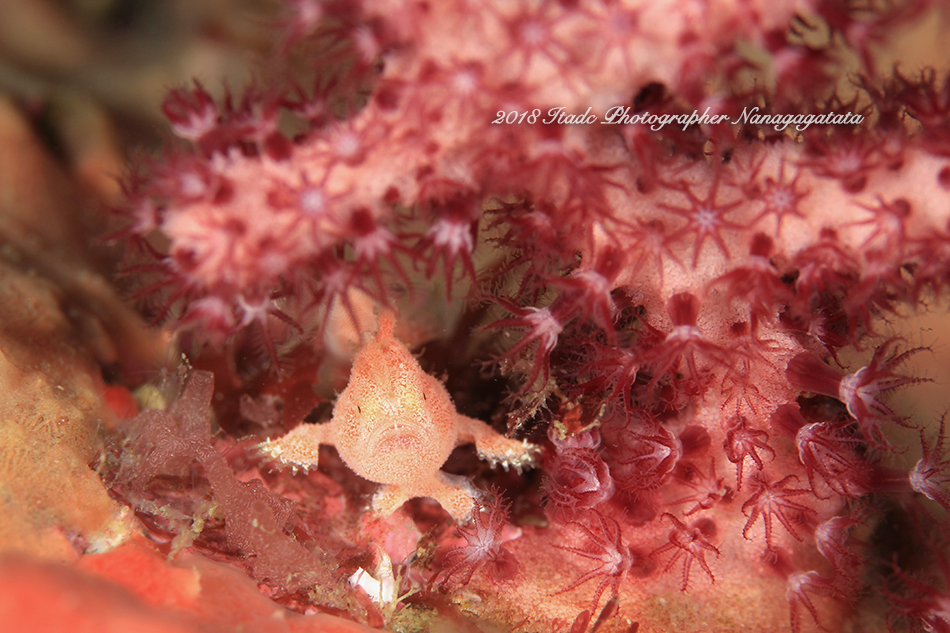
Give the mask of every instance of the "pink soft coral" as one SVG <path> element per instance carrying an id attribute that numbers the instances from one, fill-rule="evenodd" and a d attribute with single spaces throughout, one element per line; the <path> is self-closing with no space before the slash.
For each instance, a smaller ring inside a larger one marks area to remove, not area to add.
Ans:
<path id="1" fill-rule="evenodd" d="M 884 34 L 914 20 L 932 3 L 922 0 L 868 7 L 833 0 L 660 5 L 606 0 L 442 2 L 363 1 L 301 4 L 288 39 L 335 62 L 313 94 L 299 88 L 250 91 L 244 100 L 225 99 L 213 120 L 201 93 L 176 93 L 168 104 L 179 133 L 192 144 L 130 187 L 131 232 L 150 257 L 160 301 L 201 353 L 220 354 L 233 380 L 221 407 L 249 393 L 275 397 L 312 377 L 323 399 L 340 387 L 330 361 L 357 347 L 352 373 L 327 425 L 302 424 L 264 449 L 289 465 L 333 467 L 318 448 L 329 443 L 355 472 L 382 485 L 372 505 L 385 515 L 413 496 L 432 496 L 460 521 L 473 509 L 474 490 L 441 470 L 500 480 L 513 492 L 513 520 L 535 525 L 508 548 L 529 573 L 508 592 L 496 591 L 484 573 L 465 578 L 487 614 L 545 602 L 544 627 L 576 618 L 567 597 L 597 582 L 595 603 L 610 588 L 612 609 L 650 613 L 652 596 L 685 587 L 752 629 L 775 629 L 773 610 L 743 611 L 723 597 L 747 594 L 762 604 L 788 604 L 792 629 L 813 606 L 821 624 L 843 622 L 848 606 L 816 596 L 837 597 L 838 579 L 813 566 L 829 543 L 817 526 L 860 516 L 875 531 L 894 494 L 903 509 L 915 489 L 945 502 L 942 444 L 927 441 L 922 466 L 908 472 L 893 431 L 907 420 L 884 392 L 921 383 L 899 369 L 914 353 L 900 351 L 878 330 L 903 305 L 948 290 L 950 182 L 947 92 L 931 72 L 917 79 L 880 77 L 871 52 Z M 548 469 L 546 518 L 541 518 L 540 480 L 493 472 L 453 448 L 468 441 L 489 461 L 526 466 L 534 452 L 475 418 L 542 436 L 547 425 L 557 429 Z M 418 359 L 394 335 L 391 315 L 374 328 L 353 317 L 354 337 L 333 338 L 336 305 L 357 316 L 356 292 L 429 333 Z M 670 570 L 683 562 L 683 580 L 656 569 L 632 574 L 636 550 L 670 555 Z M 533 580 L 557 569 L 569 588 L 555 601 L 540 601 Z M 844 53 L 856 53 L 861 77 L 855 96 L 838 91 Z M 851 374 L 831 364 L 865 351 L 871 360 Z M 730 117 L 729 123 L 684 124 L 692 111 Z M 301 131 L 291 139 L 274 124 L 288 115 Z M 421 503 L 404 511 L 437 532 Z M 421 575 L 439 573 L 420 544 Z M 595 561 L 594 569 L 569 569 L 576 556 Z M 880 583 L 848 568 L 848 582 Z M 294 425 L 309 411 L 278 422 Z M 647 120 L 617 122 L 618 113 Z M 581 535 L 556 524 L 580 524 Z"/>

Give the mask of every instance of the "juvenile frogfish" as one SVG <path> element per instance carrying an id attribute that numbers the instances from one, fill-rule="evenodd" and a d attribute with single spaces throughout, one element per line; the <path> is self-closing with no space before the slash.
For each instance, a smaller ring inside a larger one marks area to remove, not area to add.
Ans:
<path id="1" fill-rule="evenodd" d="M 519 469 L 534 466 L 538 447 L 527 442 L 506 438 L 481 421 L 458 413 L 447 390 L 437 378 L 426 373 L 406 346 L 394 337 L 395 316 L 387 310 L 380 316 L 376 332 L 364 334 L 353 362 L 348 384 L 337 398 L 330 422 L 321 424 L 302 423 L 279 439 L 265 441 L 260 447 L 262 451 L 282 464 L 310 469 L 318 465 L 319 445 L 334 446 L 345 463 L 358 475 L 382 485 L 373 498 L 372 509 L 380 515 L 389 515 L 411 498 L 426 497 L 434 499 L 459 522 L 469 520 L 478 492 L 467 479 L 440 471 L 454 447 L 474 442 L 479 457 L 495 465 Z"/>

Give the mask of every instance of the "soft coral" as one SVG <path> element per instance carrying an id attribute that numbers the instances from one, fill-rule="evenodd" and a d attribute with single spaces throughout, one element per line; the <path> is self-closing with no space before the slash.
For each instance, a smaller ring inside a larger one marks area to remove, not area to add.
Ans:
<path id="1" fill-rule="evenodd" d="M 510 503 L 503 499 L 498 492 L 492 492 L 490 500 L 486 503 L 479 499 L 475 499 L 471 525 L 467 527 L 458 526 L 458 530 L 467 541 L 467 545 L 453 549 L 446 554 L 443 564 L 452 563 L 438 572 L 429 582 L 435 582 L 438 577 L 441 584 L 446 584 L 455 574 L 460 574 L 460 584 L 467 585 L 479 569 L 486 567 L 494 580 L 505 581 L 513 579 L 516 575 L 519 567 L 516 558 L 503 546 Z"/>
<path id="2" fill-rule="evenodd" d="M 910 486 L 917 492 L 938 503 L 950 513 L 950 493 L 943 484 L 950 482 L 950 462 L 944 449 L 945 437 L 945 415 L 941 420 L 933 445 L 928 445 L 922 430 L 921 435 L 921 442 L 923 450 L 923 456 L 910 471 L 909 476 Z"/>
<path id="3" fill-rule="evenodd" d="M 917 378 L 896 373 L 896 369 L 902 365 L 912 356 L 927 348 L 923 347 L 891 352 L 895 344 L 895 339 L 891 339 L 879 346 L 875 351 L 869 363 L 853 373 L 847 374 L 825 363 L 812 352 L 804 352 L 794 357 L 788 364 L 786 375 L 791 385 L 798 389 L 836 398 L 846 405 L 849 414 L 856 420 L 865 440 L 879 448 L 891 447 L 880 424 L 885 421 L 902 422 L 892 409 L 879 399 L 882 394 L 901 387 L 929 381 L 923 378 Z"/>
<path id="4" fill-rule="evenodd" d="M 683 561 L 683 582 L 680 590 L 686 591 L 689 583 L 690 573 L 694 563 L 698 564 L 709 577 L 711 581 L 715 583 L 715 577 L 706 559 L 706 554 L 710 552 L 715 554 L 718 559 L 721 552 L 709 541 L 716 536 L 717 528 L 715 522 L 708 518 L 700 518 L 688 526 L 671 514 L 666 513 L 662 516 L 670 519 L 673 524 L 673 528 L 669 534 L 669 542 L 654 550 L 653 556 L 670 551 L 674 552 L 663 571 L 668 571 L 681 560 Z"/>
<path id="5" fill-rule="evenodd" d="M 761 516 L 764 523 L 766 549 L 775 551 L 775 536 L 772 523 L 776 518 L 794 538 L 800 541 L 804 538 L 796 531 L 793 521 L 811 521 L 817 514 L 814 509 L 791 499 L 795 497 L 813 493 L 808 489 L 789 488 L 789 485 L 799 480 L 795 475 L 789 475 L 777 481 L 762 473 L 756 473 L 751 478 L 754 488 L 754 494 L 742 505 L 742 511 L 749 518 L 742 532 L 745 538 L 749 539 L 749 533 Z"/>
<path id="6" fill-rule="evenodd" d="M 554 455 L 545 462 L 545 470 L 550 474 L 544 485 L 544 489 L 547 500 L 546 512 L 553 520 L 559 522 L 575 518 L 579 514 L 589 511 L 610 499 L 614 491 L 614 483 L 607 465 L 603 460 L 598 449 L 601 440 L 598 432 L 593 430 L 562 439 L 557 438 L 553 425 L 549 430 L 549 436 L 555 448 Z"/>
<path id="7" fill-rule="evenodd" d="M 595 612 L 598 604 L 605 590 L 609 587 L 614 597 L 618 594 L 621 585 L 637 564 L 642 564 L 641 558 L 634 549 L 624 544 L 620 524 L 614 519 L 606 517 L 595 511 L 592 515 L 589 526 L 581 522 L 574 523 L 587 538 L 589 545 L 585 548 L 553 545 L 557 548 L 596 562 L 600 564 L 582 575 L 566 587 L 558 591 L 555 595 L 571 591 L 593 579 L 601 578 L 591 602 L 591 613 Z"/>

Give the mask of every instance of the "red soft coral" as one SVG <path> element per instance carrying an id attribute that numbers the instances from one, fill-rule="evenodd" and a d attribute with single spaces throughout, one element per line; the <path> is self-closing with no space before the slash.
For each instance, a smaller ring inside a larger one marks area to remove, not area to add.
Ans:
<path id="1" fill-rule="evenodd" d="M 667 563 L 664 571 L 669 571 L 678 561 L 683 560 L 683 581 L 681 590 L 686 592 L 689 582 L 690 572 L 694 563 L 698 564 L 709 577 L 711 581 L 715 582 L 715 577 L 705 557 L 710 552 L 720 558 L 720 551 L 709 541 L 716 536 L 717 530 L 715 522 L 708 518 L 698 519 L 688 526 L 671 514 L 665 512 L 663 517 L 669 519 L 673 524 L 673 528 L 669 534 L 669 542 L 654 550 L 652 557 L 673 550 L 673 555 Z"/>
<path id="2" fill-rule="evenodd" d="M 593 512 L 589 525 L 581 522 L 574 523 L 587 538 L 588 546 L 583 548 L 553 545 L 557 548 L 600 563 L 600 564 L 582 575 L 566 587 L 558 591 L 555 595 L 571 591 L 592 580 L 601 578 L 591 602 L 591 613 L 595 612 L 601 597 L 606 589 L 610 587 L 612 597 L 618 594 L 621 584 L 638 564 L 642 564 L 641 558 L 636 554 L 634 549 L 624 544 L 620 525 L 615 519 L 607 518 L 597 512 Z"/>
<path id="3" fill-rule="evenodd" d="M 939 427 L 932 446 L 926 442 L 923 431 L 921 431 L 921 442 L 923 453 L 922 457 L 911 470 L 908 476 L 913 490 L 940 504 L 944 509 L 950 512 L 950 493 L 945 486 L 950 480 L 950 462 L 944 449 L 945 435 L 945 414 L 941 419 Z"/>
<path id="4" fill-rule="evenodd" d="M 813 493 L 807 489 L 790 488 L 789 486 L 799 480 L 795 475 L 789 475 L 777 481 L 773 481 L 768 475 L 757 473 L 751 477 L 754 492 L 742 506 L 742 512 L 749 518 L 742 532 L 746 540 L 750 538 L 749 533 L 760 517 L 763 518 L 766 548 L 775 552 L 776 547 L 773 523 L 776 519 L 796 540 L 804 540 L 793 523 L 811 522 L 817 514 L 814 509 L 791 499 L 791 498 Z"/>
<path id="5" fill-rule="evenodd" d="M 555 448 L 555 453 L 545 464 L 545 468 L 550 474 L 545 483 L 544 490 L 547 499 L 546 512 L 553 521 L 564 522 L 573 519 L 578 515 L 608 501 L 614 493 L 614 483 L 607 465 L 599 455 L 600 436 L 596 429 L 563 439 L 558 439 L 553 431 L 553 425 L 548 433 Z"/>
<path id="6" fill-rule="evenodd" d="M 430 583 L 436 581 L 444 585 L 456 574 L 461 574 L 459 582 L 463 585 L 468 584 L 476 572 L 486 567 L 495 581 L 511 581 L 518 574 L 518 564 L 516 559 L 503 545 L 510 503 L 503 499 L 497 492 L 493 492 L 488 504 L 479 499 L 475 499 L 471 525 L 467 527 L 458 526 L 458 530 L 467 541 L 467 545 L 451 550 L 446 554 L 443 565 L 452 561 L 448 567 L 444 567 L 431 579 Z"/>

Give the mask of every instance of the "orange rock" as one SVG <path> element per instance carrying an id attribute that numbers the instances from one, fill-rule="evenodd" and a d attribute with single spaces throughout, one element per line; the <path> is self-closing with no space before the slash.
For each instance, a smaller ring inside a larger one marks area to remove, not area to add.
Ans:
<path id="1" fill-rule="evenodd" d="M 75 566 L 46 563 L 20 555 L 0 557 L 0 620 L 8 632 L 30 631 L 36 633 L 70 631 L 74 633 L 105 633 L 134 631 L 138 633 L 221 633 L 242 630 L 264 633 L 366 633 L 373 630 L 360 624 L 324 614 L 300 615 L 281 607 L 259 593 L 257 585 L 239 570 L 197 555 L 184 556 L 170 563 L 145 541 L 132 541 L 106 554 L 86 556 Z"/>

